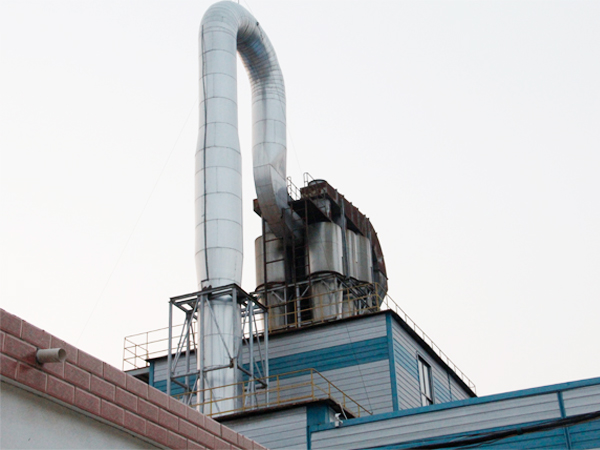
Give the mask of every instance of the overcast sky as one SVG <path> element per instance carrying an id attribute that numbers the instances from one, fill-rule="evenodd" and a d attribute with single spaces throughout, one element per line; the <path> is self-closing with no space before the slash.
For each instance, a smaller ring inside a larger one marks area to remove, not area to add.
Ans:
<path id="1" fill-rule="evenodd" d="M 256 17 L 275 47 L 286 79 L 288 116 L 288 172 L 299 186 L 304 172 L 328 181 L 370 218 L 379 236 L 389 275 L 389 294 L 474 382 L 482 395 L 599 376 L 600 250 L 600 2 L 594 1 L 270 1 L 248 0 L 244 3 Z M 209 1 L 0 1 L 0 187 L 1 241 L 0 306 L 120 368 L 124 336 L 167 326 L 168 297 L 195 291 L 193 178 L 198 116 L 198 28 Z M 248 77 L 239 69 L 240 131 L 244 158 L 245 248 L 244 289 L 254 290 L 254 242 L 261 224 L 250 208 L 255 195 L 251 173 Z"/>

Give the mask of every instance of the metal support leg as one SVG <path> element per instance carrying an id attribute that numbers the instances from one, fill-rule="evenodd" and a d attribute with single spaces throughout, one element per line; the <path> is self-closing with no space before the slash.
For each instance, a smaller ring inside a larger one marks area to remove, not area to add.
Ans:
<path id="1" fill-rule="evenodd" d="M 185 383 L 189 394 L 184 397 L 185 403 L 189 405 L 191 401 L 192 394 L 191 393 L 190 379 L 189 375 L 190 371 L 190 346 L 191 342 L 190 339 L 190 335 L 192 331 L 193 312 L 186 314 L 186 320 L 185 325 L 187 329 L 186 344 L 186 372 Z"/>
<path id="2" fill-rule="evenodd" d="M 199 344 L 198 348 L 199 350 L 197 357 L 199 357 L 198 364 L 199 371 L 198 375 L 200 378 L 199 383 L 199 387 L 200 395 L 198 401 L 198 408 L 197 408 L 199 412 L 204 412 L 205 394 L 205 354 L 202 335 L 203 329 L 203 325 L 204 324 L 200 323 L 199 332 Z M 205 309 L 206 295 L 200 295 L 200 320 L 204 319 L 205 313 Z"/>
<path id="3" fill-rule="evenodd" d="M 168 341 L 168 359 L 167 388 L 167 395 L 171 396 L 171 388 L 172 366 L 171 368 L 172 362 L 172 328 L 173 324 L 172 322 L 173 308 L 173 304 L 171 300 L 169 303 L 169 318 Z"/>
<path id="4" fill-rule="evenodd" d="M 249 300 L 247 303 L 249 309 L 248 313 L 249 323 L 249 361 L 250 365 L 249 370 L 250 371 L 248 387 L 251 395 L 254 395 L 255 391 L 255 387 L 254 364 L 255 364 L 254 357 L 254 332 L 253 328 L 254 324 L 254 306 L 253 302 Z"/>

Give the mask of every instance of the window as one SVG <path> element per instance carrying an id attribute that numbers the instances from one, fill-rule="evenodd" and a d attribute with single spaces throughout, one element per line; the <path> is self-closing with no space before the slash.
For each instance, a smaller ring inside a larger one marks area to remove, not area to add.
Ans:
<path id="1" fill-rule="evenodd" d="M 421 357 L 418 357 L 418 362 L 419 378 L 420 386 L 421 402 L 422 406 L 425 406 L 433 404 L 433 394 L 431 373 L 431 369 L 430 365 L 425 362 Z"/>

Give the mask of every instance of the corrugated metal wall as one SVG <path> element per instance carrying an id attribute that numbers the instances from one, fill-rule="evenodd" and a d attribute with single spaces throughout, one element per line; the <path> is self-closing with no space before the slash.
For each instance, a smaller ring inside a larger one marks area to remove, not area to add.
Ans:
<path id="1" fill-rule="evenodd" d="M 364 407 L 376 413 L 392 411 L 392 396 L 391 379 L 389 371 L 388 348 L 385 315 L 367 316 L 360 320 L 344 321 L 333 323 L 326 326 L 310 328 L 297 332 L 272 336 L 269 343 L 270 371 L 272 375 L 310 368 L 316 369 L 333 384 Z M 298 383 L 296 379 L 286 380 L 281 383 Z M 295 377 L 301 379 L 307 376 Z"/>
<path id="2" fill-rule="evenodd" d="M 322 326 L 307 328 L 299 332 L 284 333 L 272 336 L 269 343 L 269 363 L 271 376 L 312 368 L 317 370 L 332 383 L 361 405 L 375 414 L 394 411 L 393 395 L 397 395 L 397 409 L 407 409 L 421 406 L 417 361 L 419 355 L 431 365 L 435 404 L 471 397 L 450 375 L 446 367 L 439 364 L 405 329 L 401 327 L 390 313 L 360 317 L 360 319 L 335 322 Z M 163 358 L 153 361 L 154 386 L 166 392 L 167 360 Z M 282 392 L 282 398 L 308 395 L 310 387 L 305 386 Z M 279 381 L 282 387 L 308 380 L 307 374 L 299 374 L 295 377 L 283 378 Z M 177 374 L 184 373 L 185 361 L 179 360 Z M 196 366 L 195 355 L 191 354 L 190 367 Z M 244 348 L 243 361 L 247 366 L 248 354 Z M 172 385 L 173 393 L 178 393 L 182 388 Z M 390 355 L 393 355 L 394 365 L 390 366 Z"/>
<path id="3" fill-rule="evenodd" d="M 270 342 L 270 360 L 271 374 L 282 374 L 295 370 L 314 368 L 356 401 L 379 416 L 344 421 L 342 428 L 331 428 L 328 424 L 312 430 L 312 449 L 359 449 L 390 445 L 401 447 L 414 443 L 441 441 L 459 438 L 475 431 L 491 431 L 600 410 L 600 381 L 568 383 L 564 389 L 549 387 L 483 398 L 470 398 L 469 393 L 446 368 L 390 313 L 363 317 L 359 319 L 334 322 L 300 331 L 272 336 Z M 270 448 L 306 448 L 307 428 L 307 412 L 305 406 L 251 417 L 226 423 L 234 428 Z M 498 443 L 486 443 L 481 445 L 488 448 L 510 445 L 514 448 L 568 448 L 585 448 L 600 447 L 600 420 L 569 427 L 568 434 L 562 428 L 513 437 Z M 418 363 L 419 356 L 431 366 L 435 405 L 421 408 Z M 166 375 L 166 358 L 153 361 L 154 384 L 164 386 Z M 281 376 L 280 385 L 298 384 L 308 379 L 308 375 Z M 310 388 L 303 386 L 281 395 L 288 397 L 298 395 Z M 395 394 L 399 411 L 393 411 Z"/>
<path id="4" fill-rule="evenodd" d="M 600 448 L 600 418 L 565 428 L 558 425 L 552 428 L 531 433 L 524 432 L 522 427 L 532 424 L 546 423 L 580 414 L 600 412 L 600 378 L 553 386 L 466 400 L 458 403 L 420 408 L 414 411 L 403 411 L 371 418 L 348 421 L 341 427 L 314 431 L 311 435 L 311 446 L 312 450 L 327 449 L 359 449 L 389 446 L 398 449 L 432 443 L 444 443 L 477 436 L 517 428 L 521 430 L 517 435 L 504 439 L 494 439 L 476 446 L 488 448 L 555 448 L 568 449 Z"/>
<path id="5" fill-rule="evenodd" d="M 561 417 L 557 396 L 553 394 L 530 397 L 432 412 L 425 414 L 416 414 L 320 432 L 312 433 L 312 449 L 361 449 L 435 437 L 462 433 L 494 427 L 498 427 Z"/>
<path id="6" fill-rule="evenodd" d="M 418 356 L 426 361 L 431 367 L 433 386 L 433 399 L 435 404 L 444 403 L 451 401 L 469 398 L 472 396 L 449 374 L 449 369 L 439 363 L 395 320 L 391 320 L 392 335 L 393 339 L 395 372 L 396 377 L 399 409 L 407 409 L 421 406 L 418 366 Z"/>
<path id="7" fill-rule="evenodd" d="M 222 422 L 228 427 L 258 442 L 262 445 L 272 450 L 292 448 L 302 450 L 307 449 L 307 415 L 305 406 L 293 409 L 255 416 L 246 417 L 242 419 Z"/>
<path id="8" fill-rule="evenodd" d="M 462 389 L 461 385 L 455 380 L 456 379 L 450 378 L 450 387 L 451 391 L 452 401 L 458 400 L 462 400 L 466 399 L 471 398 L 471 396 L 465 392 L 463 387 Z"/>
<path id="9" fill-rule="evenodd" d="M 563 399 L 565 411 L 567 415 L 571 415 L 588 413 L 600 410 L 600 386 L 596 385 L 574 390 L 568 390 L 563 393 Z"/>
<path id="10" fill-rule="evenodd" d="M 167 391 L 166 385 L 167 381 L 167 358 L 165 357 L 151 362 L 151 369 L 153 372 L 152 385 L 163 392 Z M 176 369 L 176 375 L 186 374 L 186 362 L 183 360 L 179 360 Z M 171 387 L 171 392 L 173 396 L 184 392 L 183 388 L 177 384 L 173 383 Z M 190 356 L 190 367 L 192 372 L 196 367 L 196 358 L 194 352 Z M 195 376 L 190 376 L 190 383 L 193 384 L 196 378 Z M 179 381 L 184 382 L 183 378 Z"/>
<path id="11" fill-rule="evenodd" d="M 385 316 L 381 315 L 365 316 L 359 320 L 332 322 L 328 325 L 308 328 L 301 331 L 271 336 L 269 344 L 269 353 L 271 359 L 289 355 L 324 349 L 335 346 L 369 340 L 386 336 Z"/>
<path id="12" fill-rule="evenodd" d="M 154 381 L 159 381 L 167 379 L 167 358 L 165 357 L 153 361 Z M 186 365 L 185 361 L 180 359 L 178 362 L 175 374 L 178 375 L 184 374 L 186 371 Z M 194 352 L 190 356 L 190 367 L 193 371 L 196 367 L 196 357 Z"/>

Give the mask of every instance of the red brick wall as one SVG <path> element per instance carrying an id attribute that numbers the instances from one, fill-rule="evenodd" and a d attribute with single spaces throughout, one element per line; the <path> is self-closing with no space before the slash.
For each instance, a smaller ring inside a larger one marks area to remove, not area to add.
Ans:
<path id="1" fill-rule="evenodd" d="M 16 316 L 0 309 L 0 375 L 58 401 L 66 406 L 80 411 L 139 436 L 154 441 L 160 446 L 173 449 L 189 449 L 266 450 L 263 446 L 243 436 L 156 389 L 30 324 Z M 65 349 L 68 357 L 64 363 L 49 363 L 41 365 L 36 362 L 35 355 L 38 348 L 44 349 L 59 347 Z"/>

